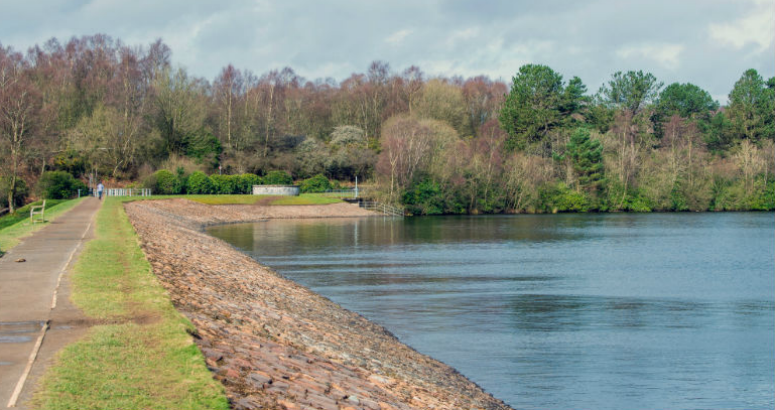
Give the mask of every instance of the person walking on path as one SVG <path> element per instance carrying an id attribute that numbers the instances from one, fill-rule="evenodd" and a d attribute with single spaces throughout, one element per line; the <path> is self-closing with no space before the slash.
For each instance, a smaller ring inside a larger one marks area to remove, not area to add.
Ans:
<path id="1" fill-rule="evenodd" d="M 102 181 L 100 181 L 97 186 L 97 191 L 99 200 L 101 200 L 104 189 L 104 185 L 103 185 Z"/>

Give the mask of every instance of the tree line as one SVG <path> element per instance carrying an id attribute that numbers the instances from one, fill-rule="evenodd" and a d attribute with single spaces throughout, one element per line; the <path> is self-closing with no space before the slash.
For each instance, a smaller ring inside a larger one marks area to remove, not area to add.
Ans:
<path id="1" fill-rule="evenodd" d="M 288 67 L 260 74 L 226 65 L 212 81 L 194 76 L 172 62 L 172 51 L 160 40 L 144 46 L 129 45 L 105 35 L 77 37 L 63 43 L 53 39 L 22 52 L 0 45 L 0 204 L 21 205 L 47 171 L 67 172 L 79 180 L 90 174 L 124 183 L 158 184 L 158 170 L 166 170 L 181 182 L 194 173 L 267 176 L 271 171 L 283 171 L 300 181 L 320 174 L 337 181 L 367 180 L 372 184 L 371 195 L 385 201 L 404 204 L 412 214 L 579 211 L 732 210 L 775 208 L 775 149 L 775 77 L 766 80 L 754 70 L 748 70 L 733 84 L 728 104 L 722 107 L 706 91 L 691 83 L 663 85 L 652 74 L 639 71 L 617 72 L 593 95 L 578 76 L 567 81 L 548 66 L 531 64 L 520 67 L 509 85 L 486 77 L 431 77 L 415 66 L 396 72 L 386 62 L 374 61 L 366 70 L 338 82 L 331 79 L 305 80 Z"/>

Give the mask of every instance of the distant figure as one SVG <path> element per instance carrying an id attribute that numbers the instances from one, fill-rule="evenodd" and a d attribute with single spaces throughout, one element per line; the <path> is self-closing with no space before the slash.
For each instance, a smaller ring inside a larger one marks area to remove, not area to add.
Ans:
<path id="1" fill-rule="evenodd" d="M 103 194 L 104 186 L 102 182 L 100 182 L 97 186 L 97 191 L 99 200 L 101 200 Z"/>

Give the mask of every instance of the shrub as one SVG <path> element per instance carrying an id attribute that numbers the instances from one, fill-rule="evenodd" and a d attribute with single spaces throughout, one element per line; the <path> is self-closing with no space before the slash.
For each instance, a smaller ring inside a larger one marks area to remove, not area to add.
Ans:
<path id="1" fill-rule="evenodd" d="M 214 189 L 214 185 L 210 177 L 200 171 L 196 171 L 188 177 L 187 192 L 191 194 L 209 194 L 213 193 Z"/>
<path id="2" fill-rule="evenodd" d="M 53 170 L 64 171 L 69 173 L 77 178 L 85 173 L 87 166 L 87 160 L 79 152 L 72 150 L 67 150 L 56 155 L 53 159 Z"/>
<path id="3" fill-rule="evenodd" d="M 215 194 L 222 194 L 226 195 L 239 193 L 238 181 L 237 176 L 227 175 L 213 175 L 210 177 L 213 183 L 213 189 Z"/>
<path id="4" fill-rule="evenodd" d="M 17 178 L 16 185 L 16 191 L 13 200 L 15 209 L 16 208 L 24 205 L 25 200 L 29 193 L 29 189 L 24 180 Z M 10 179 L 0 177 L 0 208 L 8 207 L 8 198 L 10 187 Z"/>
<path id="5" fill-rule="evenodd" d="M 288 173 L 284 171 L 269 171 L 263 178 L 264 184 L 271 185 L 292 185 L 293 181 L 292 177 Z"/>
<path id="6" fill-rule="evenodd" d="M 223 150 L 222 146 L 218 138 L 209 133 L 201 132 L 186 135 L 182 139 L 182 144 L 185 150 L 185 155 L 189 157 L 194 158 L 200 163 L 206 163 L 215 168 L 218 162 L 217 159 Z"/>
<path id="7" fill-rule="evenodd" d="M 237 186 L 239 193 L 246 194 L 252 194 L 252 189 L 253 185 L 258 185 L 262 184 L 262 180 L 260 176 L 253 174 L 248 173 L 237 176 Z"/>
<path id="8" fill-rule="evenodd" d="M 163 195 L 177 194 L 180 193 L 180 184 L 177 176 L 171 172 L 165 169 L 157 171 L 146 179 L 144 182 L 144 187 L 152 189 L 154 194 Z"/>
<path id="9" fill-rule="evenodd" d="M 176 170 L 177 184 L 176 189 L 177 193 L 182 194 L 188 193 L 187 192 L 188 178 L 188 174 L 183 166 L 178 166 Z"/>
<path id="10" fill-rule="evenodd" d="M 318 174 L 314 176 L 303 181 L 300 185 L 300 189 L 302 193 L 318 193 L 327 191 L 332 189 L 332 184 L 323 174 Z"/>
<path id="11" fill-rule="evenodd" d="M 406 206 L 410 214 L 415 215 L 438 215 L 444 213 L 444 200 L 441 189 L 438 183 L 426 179 L 414 185 L 403 194 L 402 201 Z"/>
<path id="12" fill-rule="evenodd" d="M 38 183 L 38 190 L 44 198 L 51 199 L 68 199 L 74 197 L 77 193 L 79 189 L 85 194 L 87 190 L 86 185 L 81 181 L 76 179 L 69 173 L 62 171 L 51 171 L 49 172 L 44 172 Z"/>
<path id="13" fill-rule="evenodd" d="M 590 204 L 586 197 L 583 193 L 572 190 L 565 184 L 561 182 L 543 193 L 544 201 L 550 208 L 551 212 L 586 212 L 590 210 Z"/>

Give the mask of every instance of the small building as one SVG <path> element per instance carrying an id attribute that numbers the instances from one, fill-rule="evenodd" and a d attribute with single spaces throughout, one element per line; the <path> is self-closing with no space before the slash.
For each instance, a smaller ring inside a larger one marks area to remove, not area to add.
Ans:
<path id="1" fill-rule="evenodd" d="M 288 185 L 253 185 L 252 191 L 253 195 L 263 195 L 286 196 L 300 196 L 300 186 Z"/>

